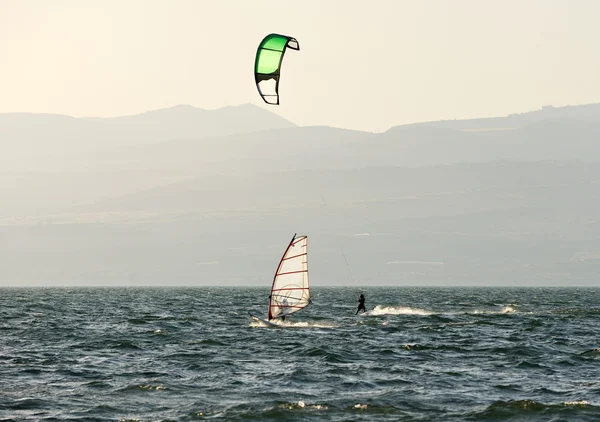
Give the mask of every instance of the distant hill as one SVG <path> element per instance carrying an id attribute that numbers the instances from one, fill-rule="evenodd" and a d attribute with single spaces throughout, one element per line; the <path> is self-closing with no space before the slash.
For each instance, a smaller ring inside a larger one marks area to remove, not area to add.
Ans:
<path id="1" fill-rule="evenodd" d="M 347 256 L 356 283 L 373 284 L 596 284 L 600 266 L 600 122 L 597 104 L 581 107 L 550 109 L 493 119 L 438 122 L 399 126 L 379 134 L 328 127 L 300 127 L 256 106 L 240 106 L 208 111 L 186 106 L 108 119 L 82 118 L 54 115 L 0 114 L 0 258 L 0 284 L 21 285 L 40 281 L 79 284 L 127 283 L 138 284 L 265 284 L 265 274 L 271 275 L 284 243 L 294 231 L 311 235 L 311 268 L 314 284 L 348 284 Z"/>
<path id="2" fill-rule="evenodd" d="M 264 171 L 249 173 L 226 173 L 180 181 L 79 207 L 76 212 L 191 212 L 221 212 L 227 210 L 256 210 L 265 211 L 282 207 L 316 207 L 317 212 L 326 213 L 327 203 L 340 204 L 364 203 L 374 208 L 399 200 L 416 203 L 461 196 L 486 197 L 491 192 L 508 192 L 521 194 L 526 191 L 551 188 L 556 189 L 568 186 L 575 190 L 583 184 L 591 187 L 600 181 L 600 163 L 533 161 L 523 162 L 497 161 L 486 163 L 472 163 L 413 168 L 397 167 L 375 167 L 329 170 Z M 493 206 L 488 197 L 485 202 L 464 203 L 466 213 L 477 212 L 490 206 L 500 209 L 537 201 L 534 197 L 523 196 L 513 204 L 507 205 L 501 197 Z M 417 216 L 445 214 L 448 210 L 424 207 L 413 214 Z M 413 213 L 406 208 L 388 211 L 395 213 L 399 218 Z M 600 194 L 589 192 L 589 198 L 600 198 Z"/>
<path id="3" fill-rule="evenodd" d="M 172 285 L 185 284 L 256 284 L 268 289 L 268 280 L 290 234 L 298 231 L 310 235 L 312 285 L 349 284 L 346 257 L 356 283 L 363 286 L 387 284 L 398 285 L 522 284 L 596 285 L 600 263 L 600 225 L 596 224 L 600 210 L 600 164 L 537 162 L 498 162 L 415 168 L 372 168 L 347 170 L 284 172 L 204 177 L 174 183 L 32 219 L 15 219 L 12 224 L 0 224 L 1 280 L 19 285 L 40 280 L 72 284 L 131 283 Z"/>
<path id="4" fill-rule="evenodd" d="M 516 113 L 503 117 L 446 120 L 416 123 L 402 126 L 429 126 L 433 127 L 469 131 L 481 131 L 496 130 L 515 129 L 532 123 L 550 119 L 571 119 L 595 122 L 600 122 L 600 103 L 581 105 L 558 107 L 550 106 L 545 106 L 538 110 L 521 113 Z M 389 129 L 393 130 L 398 127 Z"/>
<path id="5" fill-rule="evenodd" d="M 377 160 L 378 164 L 416 166 L 470 162 L 485 162 L 497 160 L 567 160 L 600 161 L 600 121 L 585 121 L 565 118 L 544 120 L 526 124 L 515 129 L 492 131 L 463 131 L 456 129 L 424 125 L 403 126 L 395 128 L 375 138 L 370 145 L 358 147 L 362 158 L 366 161 Z"/>
<path id="6" fill-rule="evenodd" d="M 73 167 L 72 164 L 88 158 L 83 154 L 96 153 L 120 146 L 152 144 L 173 139 L 215 137 L 247 132 L 295 127 L 293 123 L 257 106 L 251 105 L 244 105 L 213 110 L 206 110 L 184 105 L 135 115 L 111 118 L 75 118 L 68 116 L 49 114 L 17 113 L 0 114 L 0 148 L 11 154 L 0 154 L 0 168 L 7 170 L 30 170 L 42 168 Z"/>
<path id="7" fill-rule="evenodd" d="M 0 155 L 0 169 L 7 171 L 78 171 L 89 169 L 104 171 L 180 169 L 184 171 L 222 167 L 223 171 L 242 171 L 262 169 L 343 168 L 378 166 L 424 166 L 462 162 L 477 162 L 501 159 L 516 160 L 566 159 L 597 160 L 600 155 L 600 103 L 581 106 L 550 108 L 500 118 L 430 122 L 394 127 L 382 134 L 327 127 L 299 127 L 269 111 L 253 105 L 230 107 L 209 111 L 182 105 L 135 115 L 110 118 L 76 118 L 58 115 L 16 113 L 0 115 L 0 148 L 11 153 Z"/>
<path id="8" fill-rule="evenodd" d="M 142 145 L 112 150 L 101 156 L 106 164 L 125 160 L 130 167 L 141 169 L 170 169 L 191 170 L 204 173 L 206 169 L 217 169 L 221 172 L 292 170 L 308 168 L 327 168 L 343 166 L 348 158 L 347 146 L 362 142 L 368 144 L 375 135 L 371 133 L 327 127 L 295 127 L 197 139 L 180 139 L 149 145 Z"/>
<path id="9" fill-rule="evenodd" d="M 213 138 L 178 140 L 115 151 L 102 157 L 107 164 L 118 159 L 123 160 L 135 169 L 178 169 L 182 171 L 200 172 L 212 169 L 227 173 L 285 170 L 346 169 L 385 166 L 413 167 L 502 160 L 567 160 L 600 161 L 600 122 L 593 122 L 565 119 L 551 119 L 528 124 L 517 129 L 488 132 L 467 132 L 454 129 L 429 126 L 401 126 L 381 134 L 377 134 L 326 127 L 300 127 L 242 134 Z"/>
<path id="10" fill-rule="evenodd" d="M 216 110 L 206 110 L 187 105 L 178 105 L 170 108 L 151 111 L 135 115 L 117 117 L 113 118 L 84 118 L 84 120 L 100 123 L 117 132 L 123 131 L 133 137 L 128 140 L 127 144 L 147 143 L 182 138 L 200 138 L 230 135 L 232 134 L 295 127 L 293 123 L 273 113 L 254 105 L 248 104 L 244 105 L 224 107 Z M 134 142 L 134 138 L 139 140 Z"/>

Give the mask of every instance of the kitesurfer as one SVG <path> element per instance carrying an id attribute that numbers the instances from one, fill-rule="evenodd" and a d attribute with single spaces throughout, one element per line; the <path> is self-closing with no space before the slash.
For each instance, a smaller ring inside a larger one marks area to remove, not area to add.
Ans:
<path id="1" fill-rule="evenodd" d="M 363 313 L 366 312 L 365 302 L 365 298 L 363 294 L 361 293 L 359 298 L 358 301 L 359 303 L 358 308 L 355 315 L 357 315 L 361 309 Z"/>

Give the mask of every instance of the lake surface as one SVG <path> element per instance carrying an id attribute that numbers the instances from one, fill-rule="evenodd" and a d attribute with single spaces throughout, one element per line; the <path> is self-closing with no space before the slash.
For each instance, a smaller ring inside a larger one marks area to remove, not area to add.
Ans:
<path id="1" fill-rule="evenodd" d="M 248 310 L 265 315 L 269 288 L 54 288 L 0 289 L 0 420 L 131 420 L 154 421 L 221 420 L 334 421 L 477 421 L 481 420 L 548 421 L 600 421 L 600 289 L 552 288 L 364 288 L 368 313 L 355 317 L 357 289 L 313 287 L 313 304 L 273 329 L 251 321 Z"/>

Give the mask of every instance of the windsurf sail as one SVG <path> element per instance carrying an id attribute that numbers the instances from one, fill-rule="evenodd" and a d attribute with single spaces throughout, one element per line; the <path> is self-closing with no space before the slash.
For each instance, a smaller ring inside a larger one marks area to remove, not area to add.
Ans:
<path id="1" fill-rule="evenodd" d="M 298 42 L 295 38 L 278 34 L 269 34 L 260 43 L 256 53 L 254 74 L 255 72 L 255 81 L 260 95 L 267 104 L 275 105 L 279 105 L 279 89 L 280 71 L 282 62 L 286 49 L 300 50 Z"/>
<path id="2" fill-rule="evenodd" d="M 269 303 L 268 318 L 270 320 L 297 312 L 307 306 L 310 302 L 310 293 L 308 273 L 307 246 L 307 236 L 298 236 L 295 234 L 285 251 L 277 268 L 272 285 Z"/>

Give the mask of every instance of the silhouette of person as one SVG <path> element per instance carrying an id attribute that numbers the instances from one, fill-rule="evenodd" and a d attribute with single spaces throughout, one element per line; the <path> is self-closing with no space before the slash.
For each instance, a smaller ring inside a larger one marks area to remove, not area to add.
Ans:
<path id="1" fill-rule="evenodd" d="M 289 306 L 288 300 L 287 297 L 284 297 L 282 303 L 283 308 L 281 312 L 286 311 Z M 285 315 L 282 315 L 281 318 L 282 321 L 285 321 Z"/>
<path id="2" fill-rule="evenodd" d="M 357 315 L 361 309 L 363 313 L 366 312 L 365 302 L 365 298 L 363 294 L 361 293 L 359 298 L 358 301 L 359 303 L 358 308 L 355 315 Z"/>

